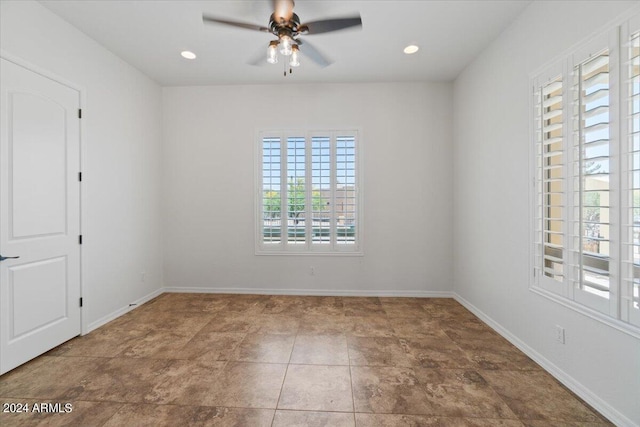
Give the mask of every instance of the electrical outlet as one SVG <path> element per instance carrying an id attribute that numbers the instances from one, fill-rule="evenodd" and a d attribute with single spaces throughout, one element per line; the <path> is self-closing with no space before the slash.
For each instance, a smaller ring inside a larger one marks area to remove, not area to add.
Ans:
<path id="1" fill-rule="evenodd" d="M 310 266 L 309 270 L 309 274 L 312 276 L 316 275 L 315 274 L 315 268 L 312 266 Z"/>
<path id="2" fill-rule="evenodd" d="M 146 272 L 144 271 L 142 271 L 140 277 L 141 282 L 145 282 L 146 274 Z"/>
<path id="3" fill-rule="evenodd" d="M 565 344 L 565 329 L 562 327 L 558 325 L 555 326 L 556 341 L 561 344 Z"/>

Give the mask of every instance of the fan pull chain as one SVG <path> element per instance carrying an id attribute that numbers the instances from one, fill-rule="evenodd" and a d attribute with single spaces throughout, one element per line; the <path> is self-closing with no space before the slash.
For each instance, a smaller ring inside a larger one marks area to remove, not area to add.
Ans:
<path id="1" fill-rule="evenodd" d="M 283 74 L 285 78 L 287 75 L 287 67 L 285 63 L 283 63 Z M 293 70 L 292 67 L 289 67 L 288 74 L 292 74 Z"/>
<path id="2" fill-rule="evenodd" d="M 285 78 L 287 75 L 287 71 L 286 67 L 287 65 L 284 61 L 283 64 L 283 74 Z M 289 67 L 289 69 L 288 73 L 291 74 L 293 73 L 292 67 Z"/>

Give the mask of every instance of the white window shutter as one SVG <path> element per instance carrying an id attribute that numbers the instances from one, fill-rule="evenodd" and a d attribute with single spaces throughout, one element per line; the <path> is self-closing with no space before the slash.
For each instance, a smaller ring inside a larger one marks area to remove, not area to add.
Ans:
<path id="1" fill-rule="evenodd" d="M 567 171 L 568 165 L 566 139 L 565 82 L 563 77 L 564 63 L 559 63 L 546 73 L 539 76 L 534 85 L 535 111 L 535 184 L 534 265 L 536 272 L 537 286 L 551 292 L 566 296 L 567 283 L 566 272 L 568 267 L 566 261 L 567 233 Z"/>
<path id="2" fill-rule="evenodd" d="M 282 172 L 283 152 L 282 135 L 261 135 L 259 148 L 260 152 L 260 169 L 261 173 L 258 194 L 259 205 L 258 214 L 258 241 L 263 245 L 282 247 L 283 225 L 282 217 L 283 207 L 283 196 L 282 187 L 283 176 Z"/>
<path id="3" fill-rule="evenodd" d="M 532 289 L 582 313 L 637 336 L 640 325 L 640 15 L 636 14 L 628 22 L 593 37 L 533 79 L 533 166 L 534 190 L 531 198 L 534 211 L 532 233 L 532 258 L 534 273 L 531 283 Z"/>
<path id="4" fill-rule="evenodd" d="M 570 232 L 572 236 L 571 257 L 574 268 L 571 275 L 571 282 L 575 301 L 606 314 L 616 316 L 619 275 L 619 209 L 618 124 L 615 119 L 617 112 L 617 30 L 594 40 L 574 55 L 572 83 L 572 155 L 573 205 Z"/>
<path id="5" fill-rule="evenodd" d="M 258 141 L 257 184 L 256 253 L 261 254 L 311 253 L 322 254 L 361 254 L 360 235 L 361 199 L 359 195 L 358 131 L 282 132 L 260 132 Z"/>
<path id="6" fill-rule="evenodd" d="M 623 245 L 621 253 L 622 282 L 620 292 L 621 319 L 640 327 L 640 16 L 636 16 L 622 27 L 621 38 L 622 75 L 623 95 L 621 109 L 621 120 L 622 135 L 627 137 L 621 141 L 623 156 L 622 167 L 625 174 L 621 185 L 622 197 L 622 239 Z"/>

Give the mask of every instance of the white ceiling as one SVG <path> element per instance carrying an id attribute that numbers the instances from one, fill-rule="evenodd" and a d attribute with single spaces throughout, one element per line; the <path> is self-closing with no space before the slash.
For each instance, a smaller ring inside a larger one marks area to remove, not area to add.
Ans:
<path id="1" fill-rule="evenodd" d="M 498 0 L 452 1 L 410 0 L 329 1 L 296 0 L 295 10 L 302 22 L 352 15 L 359 12 L 363 22 L 363 29 L 349 29 L 329 34 L 309 35 L 302 37 L 335 62 L 328 67 L 321 68 L 302 57 L 302 64 L 291 76 L 283 77 L 283 64 L 255 66 L 247 64 L 250 60 L 266 53 L 267 44 L 274 37 L 269 34 L 202 23 L 202 12 L 220 17 L 267 26 L 272 4 L 267 0 L 243 1 L 215 1 L 42 0 L 41 3 L 163 86 L 305 82 L 451 81 L 493 40 L 501 33 L 530 2 L 522 0 Z M 412 56 L 403 54 L 402 49 L 409 43 L 419 44 L 421 50 Z M 195 61 L 184 60 L 180 55 L 182 50 L 191 50 L 199 56 Z"/>

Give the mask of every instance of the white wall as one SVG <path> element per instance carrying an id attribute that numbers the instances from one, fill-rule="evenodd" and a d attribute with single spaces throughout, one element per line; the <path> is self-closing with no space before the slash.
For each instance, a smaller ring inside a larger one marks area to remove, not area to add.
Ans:
<path id="1" fill-rule="evenodd" d="M 529 143 L 529 74 L 578 41 L 637 2 L 534 2 L 460 77 L 454 85 L 426 83 L 318 85 L 234 86 L 160 89 L 156 84 L 35 2 L 0 2 L 1 49 L 85 88 L 83 154 L 85 178 L 83 186 L 83 265 L 87 323 L 96 324 L 139 298 L 155 293 L 163 287 L 162 245 L 165 249 L 164 282 L 170 288 L 305 293 L 425 294 L 450 291 L 452 279 L 456 293 L 482 315 L 545 363 L 606 414 L 621 423 L 640 423 L 640 344 L 638 340 L 549 301 L 528 291 L 529 271 L 528 147 Z M 360 128 L 364 157 L 364 257 L 254 256 L 254 147 L 258 128 Z M 567 329 L 567 343 L 562 346 L 554 342 L 553 328 L 557 323 Z M 273 105 L 289 101 L 292 107 L 283 109 Z M 309 266 L 314 265 L 316 274 L 310 277 Z M 147 281 L 139 280 L 144 269 Z"/>
<path id="2" fill-rule="evenodd" d="M 423 294 L 450 290 L 452 277 L 451 122 L 451 84 L 406 83 L 402 84 L 353 84 L 181 87 L 163 88 L 165 227 L 165 282 L 168 287 L 264 292 L 395 294 Z M 338 129 L 355 127 L 362 129 L 360 143 L 363 150 L 364 257 L 256 256 L 254 246 L 254 177 L 256 134 L 262 128 Z M 309 274 L 309 266 L 315 266 L 315 276 Z"/>
<path id="3" fill-rule="evenodd" d="M 83 88 L 86 99 L 83 109 L 82 147 L 83 155 L 82 225 L 84 240 L 82 251 L 85 324 L 91 327 L 127 307 L 129 303 L 149 295 L 162 288 L 162 261 L 160 231 L 161 90 L 158 85 L 39 4 L 31 1 L 1 1 L 0 46 L 3 51 L 59 76 Z M 147 274 L 144 282 L 140 281 L 143 269 Z"/>
<path id="4" fill-rule="evenodd" d="M 563 307 L 529 291 L 529 235 L 530 225 L 529 190 L 531 183 L 529 173 L 529 130 L 530 74 L 591 34 L 593 28 L 599 28 L 637 3 L 605 1 L 533 2 L 517 20 L 456 79 L 454 90 L 454 215 L 454 288 L 456 293 L 494 322 L 522 346 L 530 350 L 599 409 L 620 424 L 640 423 L 640 342 L 635 338 Z M 555 324 L 566 327 L 566 345 L 555 343 L 554 328 Z"/>

